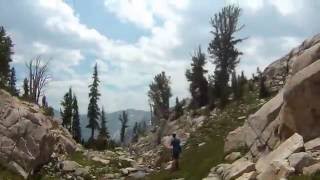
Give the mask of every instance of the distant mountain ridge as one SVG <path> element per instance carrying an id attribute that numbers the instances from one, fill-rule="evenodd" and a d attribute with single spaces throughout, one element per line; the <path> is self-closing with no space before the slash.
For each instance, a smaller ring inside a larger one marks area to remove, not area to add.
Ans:
<path id="1" fill-rule="evenodd" d="M 110 135 L 113 139 L 119 139 L 120 124 L 119 117 L 122 112 L 125 111 L 128 113 L 129 123 L 129 129 L 132 128 L 135 122 L 139 122 L 143 121 L 150 122 L 150 118 L 151 118 L 150 112 L 142 110 L 130 109 L 126 109 L 128 110 L 122 110 L 114 112 L 108 113 L 106 113 L 107 121 L 107 127 L 109 131 Z M 80 120 L 82 133 L 82 137 L 85 141 L 89 138 L 91 134 L 91 130 L 87 128 L 86 127 L 88 123 L 87 116 L 86 114 L 81 114 L 80 116 Z M 55 117 L 60 118 L 61 118 L 60 113 L 59 111 L 55 110 L 54 113 L 55 113 Z M 98 131 L 94 133 L 97 135 Z"/>

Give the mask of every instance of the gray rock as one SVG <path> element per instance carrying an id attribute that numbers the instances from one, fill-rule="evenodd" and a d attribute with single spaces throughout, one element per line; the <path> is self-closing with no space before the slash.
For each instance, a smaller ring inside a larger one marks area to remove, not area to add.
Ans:
<path id="1" fill-rule="evenodd" d="M 320 150 L 320 139 L 319 137 L 314 139 L 313 139 L 309 141 L 304 144 L 306 152 L 307 151 L 313 151 Z"/>
<path id="2" fill-rule="evenodd" d="M 258 172 L 264 172 L 270 164 L 274 162 L 274 161 L 281 162 L 285 161 L 290 155 L 296 152 L 297 152 L 303 148 L 303 137 L 296 133 L 293 135 L 279 146 L 278 148 L 274 150 L 266 156 L 259 159 L 256 164 L 256 168 Z"/>
<path id="3" fill-rule="evenodd" d="M 285 161 L 273 161 L 262 173 L 257 176 L 257 180 L 276 180 L 285 179 L 296 171 L 295 170 L 293 167 L 290 167 L 288 161 L 284 160 Z"/>
<path id="4" fill-rule="evenodd" d="M 295 168 L 296 172 L 301 173 L 303 169 L 303 167 L 306 167 L 311 165 L 315 163 L 316 161 L 309 153 L 303 152 L 298 152 L 300 153 L 295 153 L 289 156 L 288 161 L 290 166 Z"/>
<path id="5" fill-rule="evenodd" d="M 317 163 L 310 166 L 306 167 L 303 168 L 303 174 L 306 175 L 310 176 L 320 171 L 320 163 Z"/>
<path id="6" fill-rule="evenodd" d="M 238 159 L 242 157 L 242 156 L 240 152 L 233 152 L 229 154 L 225 157 L 225 160 L 231 163 Z"/>
<path id="7" fill-rule="evenodd" d="M 231 164 L 230 168 L 225 169 L 222 176 L 225 180 L 235 179 L 241 176 L 242 174 L 247 173 L 248 173 L 255 170 L 255 164 L 252 162 L 244 158 L 242 158 L 238 160 Z"/>
<path id="8" fill-rule="evenodd" d="M 61 153 L 68 154 L 74 152 L 77 146 L 76 142 L 72 138 L 70 134 L 63 128 L 59 125 L 58 121 L 55 120 L 42 114 L 42 110 L 36 105 L 27 102 L 23 102 L 0 89 L 0 117 L 1 121 L 0 126 L 0 154 L 1 152 L 0 160 L 1 164 L 26 178 L 35 168 L 49 162 L 52 153 L 58 151 Z M 12 162 L 7 162 L 9 158 Z"/>
<path id="9" fill-rule="evenodd" d="M 75 172 L 76 170 L 77 169 L 81 167 L 81 165 L 76 162 L 68 160 L 61 162 L 61 167 L 62 171 L 67 172 Z"/>

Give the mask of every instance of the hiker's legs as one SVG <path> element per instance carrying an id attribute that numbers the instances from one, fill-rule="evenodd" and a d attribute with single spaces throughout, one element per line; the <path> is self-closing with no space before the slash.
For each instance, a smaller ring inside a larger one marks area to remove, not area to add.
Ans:
<path id="1" fill-rule="evenodd" d="M 178 159 L 174 158 L 173 159 L 171 167 L 171 171 L 175 171 L 178 170 Z"/>
<path id="2" fill-rule="evenodd" d="M 179 160 L 178 157 L 175 161 L 176 164 L 175 167 L 176 170 L 179 170 Z"/>

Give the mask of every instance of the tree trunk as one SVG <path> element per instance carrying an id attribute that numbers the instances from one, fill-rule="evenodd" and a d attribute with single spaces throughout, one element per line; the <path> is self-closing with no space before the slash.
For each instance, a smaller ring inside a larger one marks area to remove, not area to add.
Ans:
<path id="1" fill-rule="evenodd" d="M 94 140 L 94 128 L 91 128 L 91 139 Z"/>

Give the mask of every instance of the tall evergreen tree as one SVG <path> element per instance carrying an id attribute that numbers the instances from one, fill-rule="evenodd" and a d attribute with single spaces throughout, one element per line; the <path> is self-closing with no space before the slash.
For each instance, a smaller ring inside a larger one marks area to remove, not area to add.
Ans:
<path id="1" fill-rule="evenodd" d="M 86 127 L 91 129 L 91 140 L 94 140 L 94 131 L 100 128 L 99 125 L 98 121 L 100 116 L 100 109 L 98 105 L 98 102 L 100 95 L 98 88 L 100 82 L 98 76 L 98 70 L 97 63 L 94 67 L 93 77 L 93 81 L 91 85 L 89 85 L 90 90 L 89 95 L 90 100 L 89 98 L 88 112 L 87 116 L 89 121 L 88 125 Z"/>
<path id="2" fill-rule="evenodd" d="M 109 133 L 106 125 L 107 121 L 106 122 L 106 117 L 105 113 L 104 108 L 102 108 L 101 115 L 100 128 L 101 126 L 98 137 L 99 139 L 100 140 L 105 142 L 106 145 L 109 138 Z"/>
<path id="3" fill-rule="evenodd" d="M 132 142 L 137 142 L 139 137 L 139 127 L 138 122 L 135 122 L 133 129 L 133 133 Z"/>
<path id="4" fill-rule="evenodd" d="M 231 85 L 233 93 L 234 99 L 238 100 L 240 97 L 240 90 L 239 83 L 239 79 L 237 78 L 236 71 L 233 71 L 232 74 L 231 81 Z"/>
<path id="5" fill-rule="evenodd" d="M 72 124 L 72 119 L 73 113 L 72 115 L 73 98 L 72 90 L 73 89 L 69 88 L 69 91 L 65 94 L 62 103 L 61 101 L 62 108 L 63 106 L 63 111 L 61 111 L 62 123 L 63 127 L 67 128 L 70 132 L 72 132 L 72 128 L 71 130 Z"/>
<path id="6" fill-rule="evenodd" d="M 238 24 L 239 17 L 241 13 L 241 8 L 231 5 L 228 6 L 223 8 L 222 11 L 217 14 L 216 13 L 212 19 L 211 17 L 211 24 L 213 28 L 211 32 L 214 36 L 213 40 L 209 43 L 208 51 L 211 57 L 215 66 L 215 74 L 214 72 L 216 91 L 216 96 L 218 96 L 220 100 L 220 104 L 223 108 L 227 103 L 229 95 L 229 90 L 228 84 L 230 75 L 235 68 L 239 62 L 239 57 L 242 53 L 234 46 L 243 41 L 243 39 L 238 39 L 234 37 L 234 34 L 239 31 L 244 27 L 243 25 L 239 27 Z"/>
<path id="7" fill-rule="evenodd" d="M 240 79 L 242 84 L 246 84 L 247 83 L 247 79 L 245 75 L 244 76 L 244 71 L 242 71 L 241 74 L 241 79 Z"/>
<path id="8" fill-rule="evenodd" d="M 183 116 L 183 104 L 180 102 L 178 97 L 176 97 L 176 101 L 175 110 L 176 118 L 179 118 L 182 114 Z"/>
<path id="9" fill-rule="evenodd" d="M 46 108 L 47 106 L 48 108 L 48 103 L 47 102 L 45 94 L 42 98 L 42 107 Z"/>
<path id="10" fill-rule="evenodd" d="M 74 138 L 76 142 L 81 143 L 82 136 L 81 131 L 80 119 L 78 105 L 77 97 L 75 95 L 73 96 L 72 111 L 73 111 L 72 116 L 72 132 L 73 138 Z"/>
<path id="11" fill-rule="evenodd" d="M 154 77 L 154 81 L 149 85 L 149 88 L 148 95 L 152 104 L 153 110 L 154 115 L 155 115 L 154 119 L 158 119 L 158 120 L 154 120 L 154 124 L 159 124 L 159 122 L 157 121 L 162 118 L 167 119 L 169 115 L 169 100 L 172 95 L 171 93 L 170 82 L 170 77 L 166 76 L 165 72 L 161 72 L 163 73 L 158 74 Z"/>
<path id="12" fill-rule="evenodd" d="M 13 54 L 12 47 L 13 49 L 13 44 L 11 38 L 7 35 L 5 30 L 4 27 L 0 26 L 0 87 L 3 87 L 1 88 L 7 87 L 10 80 L 10 62 L 12 61 L 11 56 Z"/>
<path id="13" fill-rule="evenodd" d="M 16 74 L 15 69 L 13 66 L 10 71 L 9 87 L 9 90 L 12 95 L 17 96 L 19 95 L 19 91 L 16 87 Z"/>
<path id="14" fill-rule="evenodd" d="M 261 74 L 260 73 L 259 80 L 259 97 L 261 98 L 265 98 L 270 96 L 270 94 L 267 87 L 266 88 L 265 82 L 266 78 Z"/>
<path id="15" fill-rule="evenodd" d="M 208 104 L 208 82 L 205 76 L 206 72 L 208 71 L 204 69 L 204 67 L 206 63 L 206 58 L 205 54 L 201 52 L 201 48 L 200 45 L 198 49 L 195 53 L 192 58 L 191 69 L 186 70 L 186 77 L 189 82 L 190 80 L 190 87 L 189 89 L 191 93 L 193 103 L 197 109 L 198 108 L 204 106 Z"/>
<path id="16" fill-rule="evenodd" d="M 24 91 L 23 98 L 27 99 L 29 96 L 29 83 L 27 78 L 25 78 L 23 82 L 23 89 Z"/>
<path id="17" fill-rule="evenodd" d="M 125 110 L 124 112 L 123 110 L 122 115 L 119 116 L 119 120 L 121 123 L 120 138 L 121 143 L 124 143 L 126 128 L 128 128 L 128 121 L 129 121 L 127 112 Z"/>

